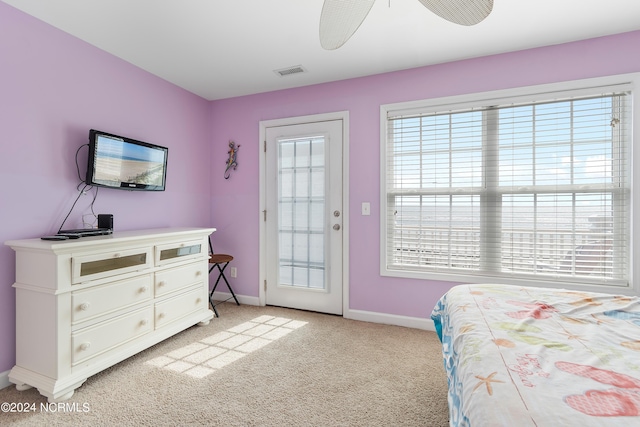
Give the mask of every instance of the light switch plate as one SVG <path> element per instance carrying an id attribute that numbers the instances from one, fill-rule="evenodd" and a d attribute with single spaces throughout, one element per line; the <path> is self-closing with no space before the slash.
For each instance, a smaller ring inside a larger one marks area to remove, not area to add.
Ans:
<path id="1" fill-rule="evenodd" d="M 367 216 L 370 215 L 370 203 L 368 202 L 362 202 L 362 205 L 361 212 L 363 216 Z"/>

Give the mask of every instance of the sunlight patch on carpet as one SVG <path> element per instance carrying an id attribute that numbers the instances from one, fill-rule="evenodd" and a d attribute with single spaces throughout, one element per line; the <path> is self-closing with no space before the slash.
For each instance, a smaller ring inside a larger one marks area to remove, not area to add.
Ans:
<path id="1" fill-rule="evenodd" d="M 145 362 L 145 364 L 174 372 L 182 373 L 195 378 L 203 378 L 253 352 L 287 335 L 293 331 L 307 324 L 307 322 L 272 316 L 263 315 L 200 340 Z"/>

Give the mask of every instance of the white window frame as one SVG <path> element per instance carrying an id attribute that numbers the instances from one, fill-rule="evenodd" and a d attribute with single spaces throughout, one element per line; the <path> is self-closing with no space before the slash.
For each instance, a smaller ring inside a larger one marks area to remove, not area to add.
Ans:
<path id="1" fill-rule="evenodd" d="M 640 280 L 635 278 L 636 265 L 640 266 L 640 251 L 634 249 L 640 248 L 640 231 L 636 225 L 640 225 L 640 195 L 636 198 L 635 191 L 640 188 L 640 174 L 635 174 L 634 167 L 640 167 L 640 141 L 639 132 L 635 132 L 640 126 L 640 73 L 627 74 L 493 91 L 463 95 L 381 105 L 380 112 L 380 272 L 382 276 L 420 279 L 458 283 L 492 283 L 569 289 L 630 295 L 640 295 Z M 629 269 L 629 282 L 627 286 L 611 285 L 585 285 L 569 282 L 559 282 L 552 279 L 546 280 L 542 278 L 535 280 L 494 276 L 387 269 L 387 186 L 387 154 L 388 116 L 391 112 L 404 114 L 433 112 L 447 110 L 460 110 L 491 105 L 518 104 L 571 96 L 591 95 L 606 87 L 617 87 L 631 91 L 631 100 L 632 110 L 630 114 L 631 150 L 630 173 L 630 227 L 631 231 Z"/>

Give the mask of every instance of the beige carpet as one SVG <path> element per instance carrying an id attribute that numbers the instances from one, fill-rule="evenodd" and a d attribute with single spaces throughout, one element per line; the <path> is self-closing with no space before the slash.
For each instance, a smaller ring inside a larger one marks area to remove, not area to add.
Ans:
<path id="1" fill-rule="evenodd" d="M 195 326 L 87 380 L 63 406 L 51 405 L 34 389 L 18 392 L 13 385 L 0 391 L 0 401 L 26 405 L 33 413 L 0 413 L 0 425 L 33 426 L 172 426 L 181 425 L 234 426 L 418 426 L 435 427 L 448 425 L 446 382 L 438 339 L 434 332 L 348 320 L 341 317 L 273 307 L 237 306 L 227 303 L 218 306 L 220 316 L 205 327 Z"/>

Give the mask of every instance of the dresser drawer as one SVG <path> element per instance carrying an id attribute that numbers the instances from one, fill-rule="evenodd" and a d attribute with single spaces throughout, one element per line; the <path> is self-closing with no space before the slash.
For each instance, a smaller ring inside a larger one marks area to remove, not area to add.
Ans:
<path id="1" fill-rule="evenodd" d="M 107 351 L 142 335 L 152 331 L 153 317 L 152 309 L 150 306 L 115 318 L 109 321 L 101 323 L 95 326 L 83 329 L 72 334 L 72 365 L 75 365 Z"/>
<path id="2" fill-rule="evenodd" d="M 72 292 L 71 300 L 72 302 L 72 322 L 76 323 L 106 314 L 113 311 L 119 310 L 125 307 L 146 301 L 150 301 L 152 296 L 152 274 L 148 274 L 130 279 L 120 281 L 79 291 Z"/>
<path id="3" fill-rule="evenodd" d="M 192 241 L 162 245 L 157 245 L 155 248 L 155 262 L 156 266 L 161 266 L 181 261 L 192 259 L 201 258 L 208 252 L 208 248 L 203 244 L 202 240 Z"/>
<path id="4" fill-rule="evenodd" d="M 197 311 L 206 309 L 208 301 L 203 292 L 203 284 L 175 297 L 163 301 L 155 304 L 155 328 L 157 329 L 189 314 Z"/>
<path id="5" fill-rule="evenodd" d="M 128 249 L 84 256 L 74 256 L 72 259 L 72 284 L 84 283 L 89 281 L 134 271 L 137 271 L 153 267 L 151 248 L 140 248 L 138 249 Z"/>
<path id="6" fill-rule="evenodd" d="M 167 270 L 156 272 L 155 277 L 155 296 L 158 297 L 191 285 L 195 283 L 203 280 L 208 272 L 204 263 L 201 262 L 197 263 L 193 263 L 185 266 L 172 268 Z"/>

